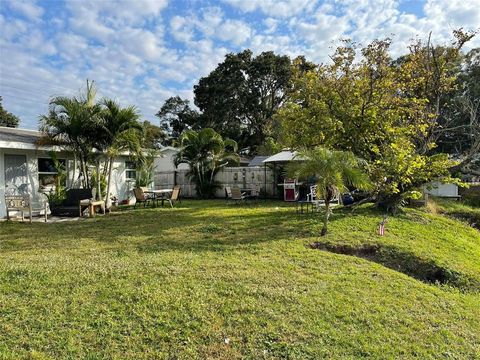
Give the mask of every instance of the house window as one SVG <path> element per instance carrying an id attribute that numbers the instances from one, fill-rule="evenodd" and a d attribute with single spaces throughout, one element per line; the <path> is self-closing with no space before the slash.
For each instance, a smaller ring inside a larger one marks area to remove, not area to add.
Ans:
<path id="1" fill-rule="evenodd" d="M 43 188 L 55 186 L 58 176 L 58 170 L 54 162 L 51 158 L 38 158 L 38 172 L 39 182 L 40 188 Z M 58 162 L 63 169 L 67 168 L 66 167 L 66 159 L 59 159 Z M 66 177 L 63 181 L 63 185 L 66 186 Z"/>
<path id="2" fill-rule="evenodd" d="M 136 178 L 137 165 L 136 162 L 132 161 L 127 161 L 125 162 L 126 178 L 128 180 L 135 180 Z"/>

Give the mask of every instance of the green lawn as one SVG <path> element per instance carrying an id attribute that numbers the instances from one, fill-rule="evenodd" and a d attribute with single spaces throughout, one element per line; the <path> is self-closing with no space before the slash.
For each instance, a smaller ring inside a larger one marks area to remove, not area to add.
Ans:
<path id="1" fill-rule="evenodd" d="M 222 201 L 185 201 L 181 207 L 125 211 L 79 222 L 31 225 L 18 223 L 0 223 L 0 358 L 125 358 L 232 359 L 236 358 L 269 359 L 367 358 L 472 359 L 480 357 L 480 232 L 459 221 L 414 209 L 388 221 L 386 237 L 377 236 L 377 227 L 382 215 L 366 206 L 353 213 L 339 210 L 333 215 L 329 236 L 318 238 L 321 225 L 316 215 L 297 215 L 293 208 L 281 203 L 261 203 L 249 206 L 227 205 Z M 320 241 L 329 249 L 361 249 L 372 245 L 378 252 L 368 259 L 309 248 L 309 244 Z M 431 268 L 442 270 L 446 284 L 432 284 L 411 277 Z"/>

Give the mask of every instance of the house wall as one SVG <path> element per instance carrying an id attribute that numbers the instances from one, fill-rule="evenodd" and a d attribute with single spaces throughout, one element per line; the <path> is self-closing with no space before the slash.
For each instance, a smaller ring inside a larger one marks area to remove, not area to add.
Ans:
<path id="1" fill-rule="evenodd" d="M 28 192 L 32 197 L 34 206 L 40 206 L 47 200 L 45 195 L 39 191 L 38 158 L 50 158 L 49 151 L 43 150 L 19 149 L 0 148 L 0 218 L 6 217 L 5 195 L 6 191 L 5 167 L 4 158 L 5 154 L 18 155 L 25 155 L 27 164 L 27 186 Z M 126 156 L 122 156 L 115 159 L 113 165 L 111 189 L 110 193 L 115 196 L 120 200 L 134 201 L 132 190 L 133 186 L 130 182 L 126 181 L 125 162 L 129 158 Z M 57 159 L 66 159 L 67 173 L 67 187 L 74 188 L 79 186 L 78 182 L 79 168 L 74 173 L 74 161 L 72 156 L 62 152 L 58 152 Z"/>
<path id="2" fill-rule="evenodd" d="M 175 156 L 179 151 L 171 147 L 163 149 L 158 157 L 157 156 L 154 163 L 155 165 L 155 171 L 160 171 L 165 172 L 179 170 L 188 170 L 188 164 L 179 164 L 178 168 L 176 169 L 173 161 Z"/>
<path id="3" fill-rule="evenodd" d="M 6 186 L 4 157 L 6 154 L 11 155 L 26 155 L 27 171 L 27 190 L 32 198 L 32 203 L 34 206 L 38 206 L 44 203 L 46 199 L 45 195 L 39 191 L 38 164 L 38 158 L 44 157 L 49 158 L 50 157 L 48 151 L 23 149 L 12 149 L 0 148 L 0 218 L 6 217 L 5 196 L 7 190 Z M 58 158 L 67 160 L 67 169 L 68 171 L 69 158 L 65 153 L 59 153 Z M 67 179 L 67 187 L 68 183 L 69 179 Z"/>

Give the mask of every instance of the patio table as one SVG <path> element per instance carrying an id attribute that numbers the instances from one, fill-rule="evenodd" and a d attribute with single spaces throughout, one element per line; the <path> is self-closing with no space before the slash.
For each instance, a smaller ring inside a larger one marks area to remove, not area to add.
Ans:
<path id="1" fill-rule="evenodd" d="M 150 190 L 145 190 L 144 193 L 153 195 L 153 198 L 154 200 L 161 199 L 162 203 L 162 207 L 163 207 L 165 198 L 165 194 L 171 193 L 174 190 L 172 189 L 160 189 L 156 190 L 152 189 Z M 155 205 L 155 200 L 154 203 Z"/>

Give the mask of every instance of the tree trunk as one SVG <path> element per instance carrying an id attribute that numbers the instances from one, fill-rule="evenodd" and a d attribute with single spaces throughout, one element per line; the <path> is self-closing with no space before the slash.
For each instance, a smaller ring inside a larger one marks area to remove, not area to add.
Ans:
<path id="1" fill-rule="evenodd" d="M 109 195 L 110 193 L 111 183 L 113 164 L 113 159 L 111 156 L 108 161 L 108 172 L 107 189 L 106 194 L 105 205 L 106 209 L 110 209 L 111 205 L 111 200 Z"/>
<path id="2" fill-rule="evenodd" d="M 323 226 L 321 232 L 321 236 L 325 236 L 327 234 L 328 230 L 328 224 L 330 213 L 330 201 L 327 197 L 325 200 L 325 214 L 323 222 Z"/>
<path id="3" fill-rule="evenodd" d="M 84 157 L 82 156 L 80 156 L 80 163 L 81 171 L 80 169 L 82 176 L 83 174 L 82 179 L 81 185 L 83 188 L 87 188 L 87 181 L 86 177 L 85 166 Z"/>
<path id="4" fill-rule="evenodd" d="M 97 197 L 99 201 L 103 201 L 103 199 L 101 191 L 101 183 L 100 166 L 100 160 L 99 158 L 96 165 L 97 171 Z"/>

